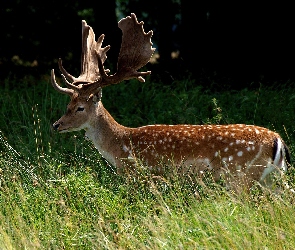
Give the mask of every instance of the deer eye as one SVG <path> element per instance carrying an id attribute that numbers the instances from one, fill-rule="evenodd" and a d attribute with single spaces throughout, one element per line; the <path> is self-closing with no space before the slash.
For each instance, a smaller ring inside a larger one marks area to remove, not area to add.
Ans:
<path id="1" fill-rule="evenodd" d="M 84 107 L 79 107 L 78 106 L 77 111 L 83 111 L 84 109 Z"/>

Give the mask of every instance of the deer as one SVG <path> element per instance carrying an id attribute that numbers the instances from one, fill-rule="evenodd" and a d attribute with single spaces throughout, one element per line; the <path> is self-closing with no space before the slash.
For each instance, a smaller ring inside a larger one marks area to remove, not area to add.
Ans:
<path id="1" fill-rule="evenodd" d="M 161 174 L 165 165 L 180 169 L 189 169 L 193 174 L 210 173 L 215 181 L 224 180 L 228 188 L 235 190 L 239 189 L 248 190 L 256 183 L 269 187 L 274 184 L 273 173 L 280 174 L 286 172 L 290 161 L 290 152 L 282 137 L 277 133 L 266 128 L 254 125 L 238 124 L 212 125 L 208 124 L 198 125 L 183 124 L 169 125 L 162 124 L 148 125 L 134 128 L 124 126 L 118 123 L 104 107 L 102 101 L 102 88 L 135 78 L 141 82 L 145 81 L 144 76 L 150 75 L 151 71 L 142 72 L 138 71 L 149 62 L 155 50 L 151 41 L 153 31 L 145 32 L 143 26 L 143 21 L 139 22 L 135 14 L 121 19 L 117 24 L 122 32 L 122 40 L 117 62 L 117 72 L 111 75 L 109 70 L 104 68 L 104 63 L 107 58 L 106 52 L 110 49 L 110 45 L 103 47 L 104 34 L 100 35 L 96 42 L 94 30 L 82 19 L 82 39 L 81 72 L 79 76 L 75 77 L 68 73 L 63 66 L 59 57 L 58 64 L 65 87 L 57 83 L 55 76 L 54 69 L 51 70 L 51 85 L 59 92 L 71 97 L 65 114 L 53 124 L 53 128 L 61 133 L 85 130 L 85 137 L 90 140 L 105 160 L 116 168 L 118 173 L 122 173 L 127 166 L 136 167 L 137 158 L 153 173 Z"/>

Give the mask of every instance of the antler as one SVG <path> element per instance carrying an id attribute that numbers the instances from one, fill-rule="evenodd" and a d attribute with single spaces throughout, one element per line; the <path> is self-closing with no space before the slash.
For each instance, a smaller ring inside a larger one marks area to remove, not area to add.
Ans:
<path id="1" fill-rule="evenodd" d="M 110 71 L 104 69 L 103 65 L 107 57 L 106 53 L 110 48 L 110 46 L 101 47 L 105 35 L 101 35 L 96 42 L 95 39 L 95 35 L 91 27 L 83 20 L 82 23 L 82 45 L 81 68 L 81 72 L 80 76 L 76 78 L 70 74 L 63 68 L 61 58 L 58 62 L 63 79 L 68 88 L 62 88 L 56 82 L 53 69 L 51 75 L 51 81 L 54 88 L 60 92 L 67 94 L 72 95 L 73 91 L 81 92 L 87 89 L 87 92 L 93 93 L 100 87 L 104 87 L 112 84 L 116 84 L 124 80 L 128 80 L 134 78 L 144 82 L 143 76 L 149 75 L 151 71 L 143 72 L 137 72 L 137 70 L 147 64 L 155 50 L 152 46 L 151 37 L 153 34 L 152 30 L 145 34 L 143 27 L 143 22 L 138 22 L 135 14 L 131 13 L 131 17 L 127 16 L 119 21 L 118 26 L 122 31 L 122 42 L 117 65 L 117 72 L 113 75 L 108 76 L 107 73 Z"/>
<path id="2" fill-rule="evenodd" d="M 143 22 L 138 22 L 135 14 L 132 13 L 131 16 L 124 18 L 119 21 L 118 26 L 122 31 L 123 34 L 121 47 L 118 60 L 117 69 L 117 73 L 111 76 L 107 76 L 103 68 L 103 63 L 100 62 L 99 57 L 98 59 L 100 71 L 102 72 L 102 81 L 99 87 L 103 87 L 112 84 L 116 84 L 124 80 L 136 78 L 140 81 L 145 81 L 142 76 L 148 75 L 152 72 L 149 71 L 145 72 L 137 72 L 137 70 L 147 64 L 155 50 L 152 46 L 151 37 L 153 34 L 152 30 L 145 34 L 143 27 Z"/>

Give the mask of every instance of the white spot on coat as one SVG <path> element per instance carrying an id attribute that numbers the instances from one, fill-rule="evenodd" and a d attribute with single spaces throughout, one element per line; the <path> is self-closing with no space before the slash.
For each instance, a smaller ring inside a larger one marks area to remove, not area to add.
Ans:
<path id="1" fill-rule="evenodd" d="M 239 151 L 237 154 L 237 156 L 241 157 L 243 155 L 243 151 Z"/>

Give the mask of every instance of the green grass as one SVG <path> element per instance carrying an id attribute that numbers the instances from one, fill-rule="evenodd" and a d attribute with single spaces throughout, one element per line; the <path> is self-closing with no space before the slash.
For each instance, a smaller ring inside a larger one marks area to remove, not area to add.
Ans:
<path id="1" fill-rule="evenodd" d="M 115 169 L 104 161 L 90 143 L 83 138 L 83 132 L 59 134 L 52 131 L 51 124 L 62 115 L 69 100 L 67 96 L 57 93 L 50 85 L 48 77 L 37 80 L 29 77 L 23 80 L 7 79 L 1 83 L 0 96 L 0 249 L 254 249 L 295 249 L 295 239 L 294 194 L 287 190 L 277 194 L 265 192 L 254 192 L 250 195 L 237 196 L 208 181 L 207 185 L 197 181 L 184 180 L 176 176 L 154 178 L 143 173 L 134 176 L 124 177 L 116 175 Z M 261 86 L 256 88 L 218 92 L 212 86 L 207 88 L 201 87 L 194 81 L 174 81 L 170 87 L 147 80 L 146 84 L 133 81 L 106 88 L 103 92 L 103 103 L 117 121 L 124 125 L 132 127 L 156 123 L 167 123 L 171 124 L 184 123 L 200 124 L 209 123 L 219 124 L 232 123 L 243 123 L 260 125 L 279 132 L 288 144 L 294 157 L 294 133 L 295 87 L 293 82 L 274 87 Z M 294 187 L 294 170 L 292 166 L 285 179 Z"/>

